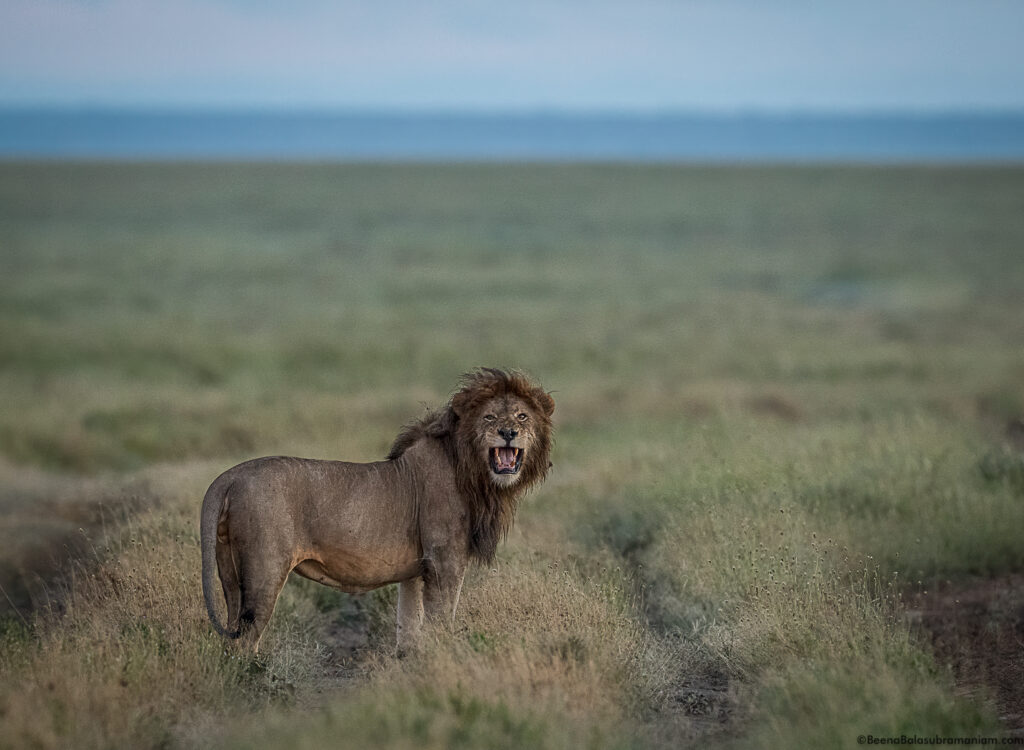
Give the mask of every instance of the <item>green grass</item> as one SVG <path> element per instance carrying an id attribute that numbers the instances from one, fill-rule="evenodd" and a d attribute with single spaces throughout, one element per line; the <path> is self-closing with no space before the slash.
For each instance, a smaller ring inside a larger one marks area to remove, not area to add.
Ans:
<path id="1" fill-rule="evenodd" d="M 136 165 L 0 163 L 0 580 L 29 625 L 8 604 L 0 641 L 0 746 L 250 746 L 320 747 L 342 736 L 358 747 L 616 747 L 853 745 L 858 734 L 972 735 L 1000 731 L 989 701 L 963 698 L 903 615 L 902 596 L 949 578 L 1024 570 L 1024 459 L 1008 428 L 1024 416 L 1024 212 L 1024 168 L 826 167 Z M 245 457 L 278 453 L 365 460 L 381 458 L 400 424 L 446 398 L 460 373 L 478 365 L 524 367 L 555 392 L 557 436 L 551 478 L 527 500 L 495 567 L 471 572 L 455 634 L 440 634 L 423 651 L 398 660 L 392 646 L 394 591 L 353 599 L 307 583 L 287 585 L 259 661 L 239 660 L 210 632 L 199 598 L 197 524 L 201 492 L 220 470 Z M 49 560 L 76 559 L 74 581 L 52 582 Z M 353 657 L 342 646 L 354 633 L 368 645 Z M 28 610 L 48 586 L 54 605 Z"/>

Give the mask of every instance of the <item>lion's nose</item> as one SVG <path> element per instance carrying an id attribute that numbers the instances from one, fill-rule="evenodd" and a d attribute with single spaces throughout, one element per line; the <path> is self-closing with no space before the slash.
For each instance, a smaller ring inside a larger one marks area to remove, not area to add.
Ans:
<path id="1" fill-rule="evenodd" d="M 500 436 L 508 441 L 515 439 L 519 434 L 517 429 L 511 428 L 499 428 L 498 433 Z"/>

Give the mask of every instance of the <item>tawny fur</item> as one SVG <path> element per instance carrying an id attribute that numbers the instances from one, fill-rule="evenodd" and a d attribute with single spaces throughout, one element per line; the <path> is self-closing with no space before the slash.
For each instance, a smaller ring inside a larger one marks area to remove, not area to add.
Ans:
<path id="1" fill-rule="evenodd" d="M 425 617 L 449 621 L 453 619 L 468 561 L 490 562 L 513 522 L 518 501 L 526 490 L 543 480 L 550 466 L 552 397 L 520 373 L 484 368 L 467 374 L 447 405 L 404 427 L 384 461 L 363 464 L 284 457 L 259 458 L 233 467 L 217 478 L 206 492 L 201 515 L 203 590 L 208 613 L 217 631 L 256 649 L 290 571 L 346 592 L 357 593 L 399 582 L 398 637 L 400 644 L 414 637 Z M 503 445 L 523 452 L 516 474 L 496 474 L 488 452 Z M 219 623 L 213 600 L 215 570 L 219 575 L 227 607 L 227 623 Z"/>

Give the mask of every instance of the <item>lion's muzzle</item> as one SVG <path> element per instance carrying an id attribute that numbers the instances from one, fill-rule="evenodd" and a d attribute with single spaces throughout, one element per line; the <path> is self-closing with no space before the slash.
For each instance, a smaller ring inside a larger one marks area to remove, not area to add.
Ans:
<path id="1" fill-rule="evenodd" d="M 502 447 L 492 447 L 489 451 L 489 458 L 492 471 L 496 474 L 516 474 L 520 470 L 525 452 L 522 448 L 508 446 Z"/>

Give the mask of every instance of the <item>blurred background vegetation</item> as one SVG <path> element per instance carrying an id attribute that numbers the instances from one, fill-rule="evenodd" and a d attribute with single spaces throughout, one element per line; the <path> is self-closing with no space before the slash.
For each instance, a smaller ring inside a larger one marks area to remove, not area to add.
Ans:
<path id="1" fill-rule="evenodd" d="M 91 472 L 197 456 L 317 449 L 333 456 L 332 442 L 363 428 L 379 430 L 367 453 L 380 454 L 395 427 L 419 401 L 443 398 L 461 371 L 483 363 L 526 367 L 557 392 L 573 420 L 706 416 L 749 399 L 748 407 L 807 421 L 918 411 L 940 416 L 980 409 L 997 418 L 1019 415 L 1023 318 L 1019 314 L 1024 193 L 1019 170 L 935 168 L 707 168 L 566 166 L 47 166 L 6 164 L 0 174 L 0 230 L 3 234 L 2 385 L 8 404 L 0 420 L 0 449 L 10 460 L 47 468 Z"/>

